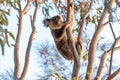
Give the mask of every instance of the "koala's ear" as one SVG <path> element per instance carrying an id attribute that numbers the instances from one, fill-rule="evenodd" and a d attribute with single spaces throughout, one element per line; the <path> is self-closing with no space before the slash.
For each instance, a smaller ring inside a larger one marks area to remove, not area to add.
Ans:
<path id="1" fill-rule="evenodd" d="M 47 28 L 49 25 L 50 19 L 44 19 L 43 22 L 43 23 Z"/>

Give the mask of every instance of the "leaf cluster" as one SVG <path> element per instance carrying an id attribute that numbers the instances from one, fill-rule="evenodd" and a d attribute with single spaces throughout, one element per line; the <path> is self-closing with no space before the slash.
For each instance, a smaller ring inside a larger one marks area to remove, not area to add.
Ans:
<path id="1" fill-rule="evenodd" d="M 4 8 L 1 7 L 0 10 L 0 46 L 1 44 L 2 55 L 4 55 L 4 48 L 6 43 L 10 48 L 9 40 L 8 37 L 11 37 L 14 41 L 15 39 L 13 33 L 9 31 L 7 31 L 9 30 L 5 27 L 8 26 L 8 20 L 7 16 L 9 16 L 10 10 L 9 8 L 4 9 Z M 7 7 L 7 6 L 8 2 L 7 4 L 8 0 L 2 0 L 4 1 L 0 1 L 0 6 Z M 7 3 L 6 4 L 6 5 L 3 4 Z"/>

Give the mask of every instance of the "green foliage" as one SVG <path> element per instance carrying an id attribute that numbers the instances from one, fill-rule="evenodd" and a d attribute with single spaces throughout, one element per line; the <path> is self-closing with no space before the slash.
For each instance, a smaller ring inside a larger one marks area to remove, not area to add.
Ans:
<path id="1" fill-rule="evenodd" d="M 74 31 L 77 32 L 78 32 L 79 29 L 82 21 L 81 21 L 84 15 L 85 15 L 89 8 L 90 2 L 88 1 L 78 1 L 76 0 L 75 3 L 75 9 L 74 7 L 75 11 L 75 20 L 77 25 L 75 26 L 77 26 Z M 88 17 L 86 19 L 86 27 L 87 25 L 93 23 L 91 24 L 97 25 L 99 20 L 104 8 L 102 7 L 104 7 L 103 4 L 101 6 L 101 1 L 96 0 L 95 2 L 94 0 L 94 5 L 92 6 L 92 10 L 90 11 L 90 15 L 88 15 Z M 96 30 L 96 25 L 95 28 Z"/>
<path id="2" fill-rule="evenodd" d="M 46 2 L 42 7 L 42 13 L 45 17 L 49 17 L 50 16 L 49 11 L 54 9 L 53 8 L 49 3 L 47 4 Z M 49 4 L 49 5 L 48 6 L 48 4 Z"/>
<path id="3" fill-rule="evenodd" d="M 86 61 L 88 59 L 88 55 L 86 54 L 82 57 L 83 61 Z"/>
<path id="4" fill-rule="evenodd" d="M 119 0 L 115 0 L 117 5 L 120 7 L 120 1 Z"/>
<path id="5" fill-rule="evenodd" d="M 2 39 L 0 39 L 0 43 L 2 52 L 2 55 L 4 55 L 4 45 Z"/>
<path id="6" fill-rule="evenodd" d="M 3 56 L 4 54 L 4 48 L 6 43 L 10 48 L 9 39 L 9 37 L 13 39 L 14 40 L 15 40 L 14 35 L 9 31 L 7 31 L 9 30 L 5 27 L 8 26 L 8 20 L 7 16 L 9 16 L 10 10 L 10 8 L 5 8 L 5 9 L 1 7 L 0 8 L 0 42 L 2 53 Z M 0 6 L 8 7 L 7 3 L 8 5 L 9 3 L 9 1 L 7 0 L 3 0 L 5 1 L 0 1 Z M 5 6 L 4 4 L 5 2 L 6 4 Z"/>
<path id="7" fill-rule="evenodd" d="M 20 0 L 18 0 L 17 3 L 18 6 L 20 11 L 22 11 L 22 9 Z"/>
<path id="8" fill-rule="evenodd" d="M 42 13 L 43 13 L 45 17 L 47 16 L 51 16 L 49 14 L 49 7 L 44 7 L 43 5 L 42 9 Z"/>
<path id="9" fill-rule="evenodd" d="M 8 25 L 8 21 L 6 15 L 5 14 L 1 14 L 0 17 L 0 26 L 5 25 L 7 26 Z"/>
<path id="10" fill-rule="evenodd" d="M 5 36 L 7 45 L 10 47 L 9 40 L 8 41 L 8 36 L 14 40 L 15 40 L 15 38 L 13 34 L 6 29 L 5 30 Z"/>
<path id="11" fill-rule="evenodd" d="M 14 33 L 8 32 L 9 36 L 14 40 L 15 40 L 15 38 L 13 34 Z"/>
<path id="12" fill-rule="evenodd" d="M 62 76 L 58 73 L 57 72 L 52 75 L 54 76 L 56 80 L 67 80 L 67 78 L 63 76 Z"/>
<path id="13" fill-rule="evenodd" d="M 9 31 L 7 29 L 3 29 L 0 25 L 0 43 L 2 51 L 2 55 L 4 55 L 4 48 L 6 43 L 10 48 L 9 39 L 8 37 L 13 38 L 11 39 L 15 40 L 15 38 L 13 34 Z"/>

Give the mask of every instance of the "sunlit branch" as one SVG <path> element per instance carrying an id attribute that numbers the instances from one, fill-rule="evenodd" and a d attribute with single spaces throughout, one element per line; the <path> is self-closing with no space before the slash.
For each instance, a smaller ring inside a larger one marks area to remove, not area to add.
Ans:
<path id="1" fill-rule="evenodd" d="M 36 31 L 35 22 L 36 22 L 36 18 L 38 10 L 38 0 L 36 0 L 35 4 L 36 3 L 35 13 L 34 11 L 33 21 L 31 16 L 30 15 L 31 23 L 32 33 L 31 33 L 28 44 L 26 52 L 25 61 L 24 67 L 20 80 L 25 80 L 25 79 L 28 69 L 30 61 L 30 52 L 32 44 L 33 39 L 34 41 L 34 36 Z"/>
<path id="2" fill-rule="evenodd" d="M 91 2 L 88 10 L 82 17 L 82 21 L 80 22 L 81 24 L 80 23 L 80 28 L 78 32 L 77 45 L 77 49 L 78 53 L 80 56 L 80 58 L 82 58 L 82 54 L 84 50 L 83 47 L 82 36 L 83 30 L 86 20 L 86 19 L 88 16 L 92 8 L 94 1 L 95 0 L 91 0 Z"/>
<path id="3" fill-rule="evenodd" d="M 110 75 L 112 76 L 109 76 L 108 80 L 114 80 L 119 74 L 120 76 L 120 68 L 118 69 L 112 74 Z"/>

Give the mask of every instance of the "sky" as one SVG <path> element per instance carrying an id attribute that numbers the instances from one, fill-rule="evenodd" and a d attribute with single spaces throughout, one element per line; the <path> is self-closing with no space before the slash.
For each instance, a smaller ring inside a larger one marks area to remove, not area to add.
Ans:
<path id="1" fill-rule="evenodd" d="M 44 18 L 44 16 L 42 14 L 41 10 L 39 9 L 37 16 L 36 24 L 37 32 L 35 36 L 35 40 L 33 41 L 33 45 L 31 51 L 31 57 L 29 71 L 27 76 L 27 80 L 31 80 L 35 77 L 33 72 L 39 71 L 38 70 L 38 69 L 34 67 L 36 66 L 35 65 L 39 64 L 34 60 L 36 60 L 36 56 L 33 54 L 36 54 L 35 49 L 35 47 L 39 46 L 40 43 L 47 40 L 52 42 L 53 43 L 54 43 L 49 28 L 45 28 L 42 22 Z M 30 19 L 29 15 L 32 15 L 34 10 L 34 8 L 32 5 L 30 9 L 28 12 L 23 18 L 23 25 L 21 41 L 20 50 L 20 57 L 21 69 L 23 68 L 25 53 L 28 41 L 31 31 L 31 26 Z M 13 46 L 9 47 L 6 46 L 5 49 L 5 54 L 3 57 L 1 53 L 0 55 L 0 73 L 11 68 L 13 69 L 14 65 L 13 56 L 14 51 L 13 53 L 14 48 Z M 9 19 L 9 23 L 8 27 L 7 27 L 9 31 L 13 32 L 13 33 L 16 37 L 17 32 L 17 28 L 18 20 L 16 15 L 18 15 L 17 11 L 16 11 L 13 9 L 12 8 L 10 16 L 7 18 Z M 111 40 L 112 39 L 112 35 L 110 31 L 110 28 L 108 27 L 106 27 L 102 33 L 101 36 L 104 36 L 108 38 L 108 40 Z M 114 54 L 115 59 L 114 60 L 116 64 L 120 65 L 120 60 L 118 56 L 119 54 L 119 52 L 116 52 L 115 56 Z M 119 24 L 117 23 L 113 25 L 118 25 L 114 27 L 117 36 L 119 36 L 120 32 L 120 27 L 118 30 L 118 26 Z M 54 11 L 50 11 L 51 16 L 58 14 L 58 13 Z M 94 30 L 92 29 L 95 28 L 91 25 L 90 26 L 92 27 L 88 29 L 87 33 Z M 11 44 L 12 44 L 16 43 L 11 39 L 9 39 Z M 88 36 L 90 36 L 95 32 L 91 32 L 93 33 L 86 35 Z M 25 4 L 23 1 L 22 5 L 24 6 Z M 43 70 L 41 69 L 39 70 L 41 71 Z M 104 41 L 103 42 L 104 44 Z"/>

